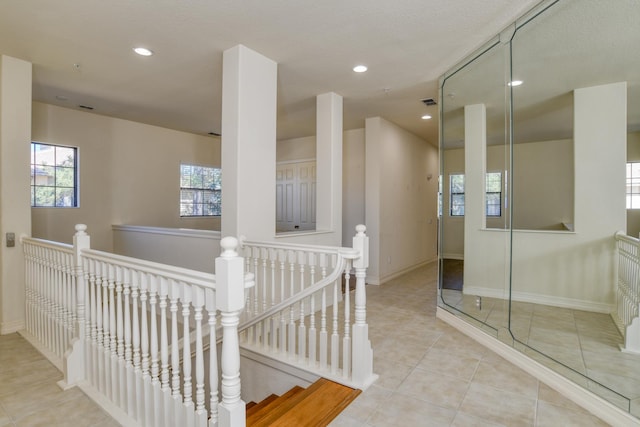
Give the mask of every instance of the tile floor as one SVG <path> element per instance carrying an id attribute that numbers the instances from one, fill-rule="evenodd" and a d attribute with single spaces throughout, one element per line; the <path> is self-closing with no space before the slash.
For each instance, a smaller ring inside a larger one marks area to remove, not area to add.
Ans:
<path id="1" fill-rule="evenodd" d="M 443 294 L 445 301 L 477 319 L 490 325 L 497 330 L 497 337 L 519 349 L 543 364 L 555 370 L 611 402 L 622 409 L 640 417 L 640 356 L 622 352 L 619 347 L 624 341 L 610 315 L 606 314 L 520 302 L 512 302 L 511 330 L 513 337 L 507 330 L 509 306 L 502 300 L 482 298 L 481 310 L 476 304 L 476 297 L 458 292 L 445 290 Z"/>
<path id="2" fill-rule="evenodd" d="M 332 423 L 332 427 L 433 426 L 605 426 L 606 424 L 528 374 L 435 317 L 436 307 L 436 264 L 432 263 L 380 286 L 367 286 L 367 313 L 370 335 L 374 350 L 374 371 L 381 376 L 378 381 L 362 394 Z"/>
<path id="3" fill-rule="evenodd" d="M 62 379 L 62 374 L 43 356 L 22 337 L 16 333 L 0 336 L 0 426 L 34 427 L 38 426 L 101 427 L 115 427 L 119 425 L 81 391 L 77 387 L 63 392 L 55 383 Z"/>
<path id="4" fill-rule="evenodd" d="M 352 403 L 331 425 L 335 427 L 415 426 L 602 426 L 606 424 L 516 367 L 435 317 L 436 305 L 436 264 L 432 263 L 381 286 L 367 286 L 368 322 L 375 355 L 374 369 L 380 376 L 379 380 Z M 77 388 L 62 392 L 55 383 L 62 378 L 61 373 L 16 333 L 0 337 L 0 426 L 86 426 L 109 427 L 119 425 Z"/>

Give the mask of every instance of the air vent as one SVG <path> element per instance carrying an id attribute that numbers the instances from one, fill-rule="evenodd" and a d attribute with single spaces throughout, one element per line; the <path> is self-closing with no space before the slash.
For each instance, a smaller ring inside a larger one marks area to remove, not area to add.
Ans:
<path id="1" fill-rule="evenodd" d="M 430 106 L 437 105 L 437 102 L 432 98 L 425 98 L 427 99 L 422 99 L 421 102 L 423 102 L 425 105 Z"/>
<path id="2" fill-rule="evenodd" d="M 77 107 L 88 110 L 92 110 L 95 108 L 90 106 L 84 105 L 80 105 Z"/>

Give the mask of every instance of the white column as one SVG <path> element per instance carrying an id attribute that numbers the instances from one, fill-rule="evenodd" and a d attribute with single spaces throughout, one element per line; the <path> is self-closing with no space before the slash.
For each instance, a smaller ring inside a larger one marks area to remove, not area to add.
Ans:
<path id="1" fill-rule="evenodd" d="M 317 166 L 316 209 L 316 230 L 332 230 L 338 238 L 337 245 L 341 245 L 342 229 L 342 170 L 343 100 L 340 95 L 332 92 L 317 96 L 316 116 L 316 162 Z"/>
<path id="2" fill-rule="evenodd" d="M 221 231 L 223 236 L 234 236 L 245 235 L 256 240 L 271 240 L 275 235 L 276 116 L 277 84 L 277 63 L 239 44 L 223 53 L 222 136 L 222 210 Z"/>
<path id="3" fill-rule="evenodd" d="M 24 259 L 20 236 L 31 235 L 30 181 L 30 168 L 32 64 L 22 60 L 7 56 L 0 56 L 0 201 L 0 277 L 0 334 L 10 333 L 24 328 L 25 316 Z M 15 237 L 15 247 L 7 247 L 7 233 L 13 233 Z"/>

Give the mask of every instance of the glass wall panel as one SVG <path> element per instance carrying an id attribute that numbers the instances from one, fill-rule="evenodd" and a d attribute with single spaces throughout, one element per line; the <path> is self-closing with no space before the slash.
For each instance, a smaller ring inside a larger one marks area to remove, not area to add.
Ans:
<path id="1" fill-rule="evenodd" d="M 640 355 L 623 352 L 627 324 L 619 308 L 621 304 L 636 317 L 640 295 L 630 296 L 632 287 L 621 288 L 615 234 L 620 229 L 634 239 L 640 234 L 640 210 L 634 206 L 634 170 L 640 168 L 640 26 L 640 8 L 635 0 L 549 0 L 537 6 L 472 57 L 443 77 L 441 88 L 441 133 L 442 213 L 440 224 L 440 284 L 441 306 L 466 319 L 635 416 L 640 416 Z"/>

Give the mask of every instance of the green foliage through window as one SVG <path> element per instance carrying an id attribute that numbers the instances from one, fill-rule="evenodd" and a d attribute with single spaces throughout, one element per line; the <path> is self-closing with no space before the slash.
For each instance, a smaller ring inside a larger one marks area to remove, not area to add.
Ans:
<path id="1" fill-rule="evenodd" d="M 450 216 L 464 216 L 465 199 L 464 178 L 464 174 L 451 174 L 450 177 Z"/>
<path id="2" fill-rule="evenodd" d="M 78 207 L 77 186 L 77 148 L 40 143 L 31 142 L 31 207 Z"/>
<path id="3" fill-rule="evenodd" d="M 180 167 L 180 217 L 203 216 L 221 216 L 221 169 L 201 166 L 182 164 Z"/>
<path id="4" fill-rule="evenodd" d="M 500 172 L 486 173 L 486 216 L 501 216 L 501 213 L 502 177 Z"/>

